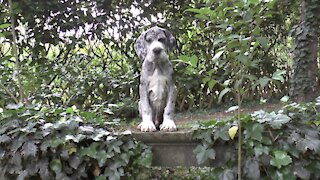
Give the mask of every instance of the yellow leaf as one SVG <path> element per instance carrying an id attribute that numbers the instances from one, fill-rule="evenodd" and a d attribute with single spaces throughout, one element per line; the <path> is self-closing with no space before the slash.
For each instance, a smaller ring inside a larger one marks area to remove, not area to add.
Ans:
<path id="1" fill-rule="evenodd" d="M 73 153 L 77 152 L 77 148 L 75 147 L 71 147 L 69 150 L 69 155 L 71 155 Z"/>
<path id="2" fill-rule="evenodd" d="M 229 135 L 232 140 L 233 140 L 238 130 L 238 126 L 234 126 L 230 128 L 229 131 Z"/>
<path id="3" fill-rule="evenodd" d="M 76 112 L 77 108 L 74 104 L 71 108 L 72 108 L 74 112 L 75 110 Z"/>

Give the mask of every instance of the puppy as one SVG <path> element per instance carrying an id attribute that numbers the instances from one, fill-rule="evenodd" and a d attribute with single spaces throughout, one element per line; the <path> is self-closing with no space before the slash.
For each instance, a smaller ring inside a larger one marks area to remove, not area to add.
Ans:
<path id="1" fill-rule="evenodd" d="M 169 60 L 168 52 L 176 45 L 176 41 L 172 34 L 166 29 L 155 26 L 142 33 L 137 40 L 134 47 L 136 52 L 141 60 L 143 60 L 142 71 L 140 79 L 139 93 L 140 93 L 139 111 L 142 118 L 142 122 L 138 126 L 139 129 L 144 132 L 156 131 L 158 129 L 165 131 L 176 131 L 176 126 L 173 117 L 174 113 L 176 94 L 176 90 L 173 78 L 173 70 L 171 62 Z"/>

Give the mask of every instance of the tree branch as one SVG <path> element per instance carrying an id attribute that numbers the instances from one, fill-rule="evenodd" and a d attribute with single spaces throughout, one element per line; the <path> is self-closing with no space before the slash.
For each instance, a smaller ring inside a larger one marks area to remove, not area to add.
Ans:
<path id="1" fill-rule="evenodd" d="M 14 100 L 16 104 L 19 104 L 19 100 L 6 88 L 0 81 L 0 84 L 1 88 L 5 90 L 8 95 Z"/>
<path id="2" fill-rule="evenodd" d="M 23 86 L 22 85 L 20 75 L 20 63 L 18 55 L 17 46 L 17 41 L 16 43 L 17 38 L 15 30 L 15 22 L 13 8 L 12 0 L 9 0 L 9 8 L 11 23 L 12 40 L 12 44 L 13 54 L 16 60 L 15 62 L 17 74 L 17 80 L 19 91 L 20 98 L 20 102 L 26 103 L 26 100 L 24 96 Z"/>

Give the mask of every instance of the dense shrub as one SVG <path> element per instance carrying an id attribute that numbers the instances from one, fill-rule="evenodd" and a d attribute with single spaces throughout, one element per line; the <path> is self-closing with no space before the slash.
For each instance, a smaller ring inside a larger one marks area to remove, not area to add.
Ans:
<path id="1" fill-rule="evenodd" d="M 294 103 L 285 106 L 277 112 L 266 112 L 262 110 L 256 112 L 250 115 L 240 116 L 242 123 L 243 132 L 242 147 L 242 169 L 244 173 L 242 177 L 245 179 L 320 179 L 320 129 L 319 125 L 320 96 L 315 103 L 300 104 Z M 214 168 L 213 173 L 216 178 L 229 179 L 235 179 L 237 175 L 237 154 L 235 150 L 237 146 L 237 140 L 231 140 L 228 134 L 228 129 L 237 124 L 232 120 L 223 122 L 219 121 L 210 121 L 200 125 L 194 132 L 194 137 L 200 140 L 201 144 L 193 151 L 196 153 L 198 162 L 202 163 L 208 160 L 216 158 L 215 148 L 219 143 L 223 143 L 228 147 L 224 152 L 226 162 L 218 167 Z"/>
<path id="2" fill-rule="evenodd" d="M 145 0 L 139 1 L 128 0 L 114 1 L 86 1 L 66 0 L 42 1 L 36 0 L 14 1 L 13 12 L 9 11 L 9 3 L 5 0 L 0 5 L 1 16 L 0 33 L 0 52 L 1 56 L 0 69 L 0 107 L 15 101 L 14 97 L 22 103 L 36 101 L 43 104 L 59 106 L 70 106 L 75 105 L 79 108 L 87 110 L 97 105 L 120 104 L 130 99 L 129 104 L 135 104 L 139 98 L 138 90 L 141 62 L 136 56 L 133 46 L 135 41 L 140 33 L 151 26 L 158 25 L 166 27 L 173 33 L 177 40 L 177 47 L 170 58 L 174 66 L 178 96 L 176 101 L 177 109 L 181 111 L 197 108 L 211 108 L 221 99 L 225 101 L 234 101 L 231 92 L 222 91 L 235 85 L 235 81 L 239 68 L 245 75 L 242 86 L 249 90 L 245 98 L 250 99 L 270 98 L 272 96 L 281 96 L 286 93 L 287 69 L 289 61 L 287 35 L 298 16 L 291 12 L 295 10 L 294 3 L 279 1 L 184 1 L 149 1 Z M 12 47 L 13 41 L 11 33 L 12 28 L 16 30 L 17 38 L 18 60 L 12 53 Z M 12 27 L 11 20 L 13 16 L 14 23 L 17 28 Z M 135 111 L 128 116 L 137 115 L 137 107 Z M 256 87 L 251 87 L 251 83 L 256 83 Z M 125 109 L 126 105 L 119 108 Z"/>
<path id="3" fill-rule="evenodd" d="M 114 133 L 111 127 L 112 122 L 103 122 L 95 113 L 81 112 L 74 107 L 65 109 L 61 108 L 51 109 L 41 106 L 24 107 L 19 105 L 10 105 L 4 110 L 0 107 L 0 179 L 35 179 L 94 179 L 119 179 L 124 176 L 133 179 L 136 174 L 142 169 L 150 166 L 152 158 L 151 150 L 145 145 L 136 141 L 126 137 L 128 133 Z"/>

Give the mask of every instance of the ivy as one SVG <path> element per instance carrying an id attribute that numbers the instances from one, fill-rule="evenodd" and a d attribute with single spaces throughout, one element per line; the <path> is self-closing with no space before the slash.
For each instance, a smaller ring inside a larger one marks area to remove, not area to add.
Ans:
<path id="1" fill-rule="evenodd" d="M 282 151 L 273 151 L 274 155 L 271 160 L 270 163 L 271 165 L 276 167 L 280 169 L 282 166 L 286 166 L 290 164 L 291 162 L 292 164 L 292 158 L 286 153 L 288 152 Z"/>
<path id="2" fill-rule="evenodd" d="M 300 23 L 293 29 L 294 46 L 293 57 L 294 62 L 293 65 L 293 71 L 292 78 L 290 84 L 290 94 L 294 99 L 296 101 L 310 101 L 319 95 L 319 87 L 318 82 L 319 77 L 318 72 L 319 70 L 317 61 L 318 55 L 318 38 L 320 34 L 319 28 L 320 26 L 319 10 L 320 10 L 320 0 L 303 0 L 300 7 L 301 13 Z"/>
<path id="3" fill-rule="evenodd" d="M 31 106 L 11 105 L 1 110 L 0 115 L 0 165 L 1 179 L 21 179 L 30 178 L 53 179 L 90 179 L 94 178 L 101 179 L 120 179 L 120 177 L 133 178 L 143 169 L 151 166 L 152 156 L 150 148 L 145 145 L 127 137 L 128 133 L 114 133 L 112 129 L 100 124 L 87 122 L 85 117 L 81 116 L 84 112 L 81 112 L 74 107 L 52 109 L 40 106 Z"/>
<path id="4" fill-rule="evenodd" d="M 304 103 L 292 103 L 284 106 L 276 112 L 268 112 L 261 110 L 255 112 L 249 115 L 244 115 L 240 116 L 243 130 L 242 149 L 242 157 L 243 161 L 241 167 L 243 172 L 242 177 L 244 179 L 320 179 L 320 132 L 320 128 L 317 123 L 319 118 L 320 102 L 320 97 L 317 97 L 316 102 Z M 221 122 L 212 120 L 204 123 L 200 123 L 194 132 L 194 138 L 201 142 L 194 151 L 199 164 L 215 159 L 217 146 L 222 145 L 227 146 L 224 152 L 224 161 L 221 166 L 213 168 L 215 178 L 234 179 L 237 175 L 237 171 L 236 150 L 231 147 L 237 147 L 237 141 L 232 139 L 234 133 L 238 133 L 235 124 L 237 116 L 229 120 Z M 231 130 L 233 131 L 229 138 L 224 135 Z"/>

